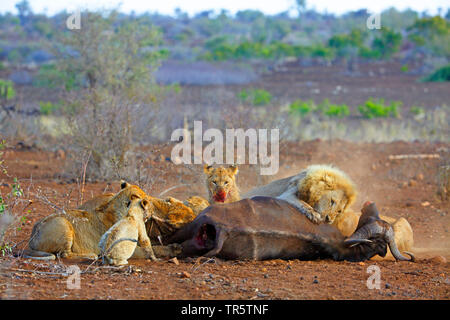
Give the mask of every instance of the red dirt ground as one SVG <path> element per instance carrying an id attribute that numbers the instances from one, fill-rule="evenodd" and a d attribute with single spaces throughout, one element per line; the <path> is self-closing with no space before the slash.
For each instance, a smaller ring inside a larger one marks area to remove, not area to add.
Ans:
<path id="1" fill-rule="evenodd" d="M 447 261 L 450 257 L 450 226 L 449 203 L 438 195 L 438 167 L 448 164 L 450 144 L 419 142 L 415 143 L 397 142 L 384 144 L 312 141 L 297 143 L 283 143 L 280 148 L 280 170 L 274 179 L 290 175 L 314 163 L 331 163 L 347 172 L 359 187 L 359 196 L 352 209 L 357 210 L 368 199 L 375 201 L 382 214 L 408 219 L 414 231 L 417 262 L 369 261 L 362 263 L 338 262 L 327 260 L 315 261 L 283 260 L 261 261 L 233 261 L 193 259 L 181 260 L 178 265 L 167 261 L 156 262 L 129 260 L 129 266 L 121 268 L 102 267 L 85 260 L 58 260 L 53 263 L 7 256 L 0 259 L 0 299 L 450 299 L 450 266 Z M 34 223 L 54 211 L 35 197 L 39 188 L 53 202 L 62 207 L 77 207 L 80 187 L 63 177 L 62 170 L 65 161 L 55 153 L 15 148 L 6 149 L 5 158 L 9 176 L 0 176 L 0 186 L 3 196 L 10 191 L 14 176 L 18 178 L 24 192 L 24 199 L 34 200 L 29 206 L 28 201 L 18 204 L 28 221 L 10 230 L 6 236 L 6 240 L 20 248 L 25 246 Z M 159 156 L 149 156 L 148 164 L 152 166 L 152 173 L 159 177 L 151 188 L 143 186 L 148 193 L 156 196 L 168 188 L 181 184 L 193 184 L 189 188 L 181 187 L 165 194 L 183 199 L 192 194 L 206 195 L 201 166 L 191 169 L 164 161 Z M 262 182 L 258 178 L 258 171 L 248 166 L 240 166 L 238 182 L 243 192 Z M 118 191 L 118 182 L 87 183 L 84 194 L 84 200 L 106 191 Z M 68 289 L 66 268 L 74 264 L 81 269 L 80 289 Z M 366 282 L 370 275 L 366 269 L 371 265 L 377 265 L 381 272 L 381 289 L 368 289 Z M 417 154 L 439 154 L 440 158 L 421 160 L 414 159 L 388 160 L 390 154 Z M 165 156 L 170 156 L 170 146 L 160 151 Z"/>

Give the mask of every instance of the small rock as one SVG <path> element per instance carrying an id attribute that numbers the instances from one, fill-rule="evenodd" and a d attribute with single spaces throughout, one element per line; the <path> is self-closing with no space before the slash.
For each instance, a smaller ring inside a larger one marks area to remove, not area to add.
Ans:
<path id="1" fill-rule="evenodd" d="M 426 201 L 425 201 L 420 204 L 424 207 L 430 206 L 430 202 Z"/>
<path id="2" fill-rule="evenodd" d="M 191 276 L 188 272 L 184 271 L 181 273 L 181 278 L 190 278 Z"/>
<path id="3" fill-rule="evenodd" d="M 387 289 L 391 288 L 391 286 L 388 282 L 387 284 L 386 282 L 385 287 Z"/>
<path id="4" fill-rule="evenodd" d="M 417 184 L 417 183 L 414 179 L 410 179 L 412 180 L 409 180 L 408 184 L 410 187 L 418 185 Z"/>
<path id="5" fill-rule="evenodd" d="M 421 181 L 424 180 L 424 175 L 421 173 L 420 173 L 416 175 L 416 178 Z"/>
<path id="6" fill-rule="evenodd" d="M 269 275 L 268 274 L 264 274 L 264 278 L 269 278 Z"/>
<path id="7" fill-rule="evenodd" d="M 177 258 L 175 257 L 173 258 L 168 260 L 169 263 L 174 263 L 175 265 L 179 265 L 179 262 Z"/>
<path id="8" fill-rule="evenodd" d="M 320 282 L 316 279 L 314 279 L 313 283 L 316 284 L 318 284 Z"/>

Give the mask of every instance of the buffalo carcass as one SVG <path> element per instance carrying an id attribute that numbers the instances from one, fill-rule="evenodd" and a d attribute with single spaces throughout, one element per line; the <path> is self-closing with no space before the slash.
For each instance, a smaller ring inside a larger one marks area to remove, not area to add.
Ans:
<path id="1" fill-rule="evenodd" d="M 358 228 L 352 236 L 346 239 L 336 228 L 328 224 L 315 224 L 307 217 L 313 208 L 304 202 L 303 207 L 295 207 L 283 200 L 267 197 L 254 197 L 250 199 L 244 199 L 235 203 L 212 205 L 203 211 L 189 224 L 178 231 L 168 240 L 172 243 L 180 243 L 182 247 L 182 256 L 215 256 L 227 259 L 250 259 L 254 260 L 275 259 L 294 259 L 309 260 L 329 258 L 336 260 L 361 261 L 366 260 L 375 255 L 385 256 L 388 245 L 397 260 L 414 260 L 412 254 L 410 259 L 402 255 L 395 245 L 393 229 L 388 223 L 380 219 L 375 204 L 369 204 L 363 208 Z"/>

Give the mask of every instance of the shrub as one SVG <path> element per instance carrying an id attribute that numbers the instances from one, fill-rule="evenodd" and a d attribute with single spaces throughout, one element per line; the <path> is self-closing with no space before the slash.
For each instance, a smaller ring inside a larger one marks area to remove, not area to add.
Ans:
<path id="1" fill-rule="evenodd" d="M 67 161 L 68 174 L 78 174 L 78 168 L 87 162 L 86 173 L 88 178 L 109 179 L 113 177 L 133 180 L 137 173 L 137 149 L 139 138 L 161 124 L 162 120 L 157 118 L 158 102 L 163 90 L 155 83 L 154 74 L 165 54 L 158 48 L 162 40 L 160 30 L 137 19 L 125 24 L 121 24 L 119 14 L 114 11 L 108 13 L 87 11 L 82 14 L 83 24 L 82 32 L 66 32 L 55 34 L 56 40 L 54 51 L 56 56 L 54 69 L 49 69 L 57 78 L 61 75 L 76 75 L 68 78 L 74 81 L 72 86 L 65 84 L 64 100 L 64 108 L 69 134 L 64 141 L 74 156 Z M 43 112 L 50 112 L 55 108 L 45 103 Z M 75 92 L 70 90 L 78 83 L 82 86 Z M 67 48 L 72 48 L 70 55 Z"/>
<path id="2" fill-rule="evenodd" d="M 383 99 L 376 100 L 376 101 L 370 98 L 362 105 L 358 105 L 358 109 L 362 116 L 369 119 L 379 117 L 399 117 L 399 107 L 401 106 L 401 102 L 397 101 L 393 101 L 390 105 L 385 105 Z"/>
<path id="3" fill-rule="evenodd" d="M 48 115 L 53 113 L 57 110 L 60 109 L 61 105 L 59 104 L 55 104 L 51 102 L 41 102 L 43 101 L 39 102 L 40 109 L 40 113 L 44 115 Z"/>
<path id="4" fill-rule="evenodd" d="M 16 177 L 15 179 L 14 177 L 10 192 L 4 195 L 0 189 L 0 252 L 2 257 L 12 252 L 13 245 L 5 240 L 5 235 L 8 228 L 15 222 L 16 218 L 15 213 L 19 212 L 23 212 L 23 206 L 20 210 L 18 204 L 23 200 L 22 198 L 24 194 L 22 189 Z M 0 140 L 0 168 L 3 174 L 7 175 L 7 170 L 3 163 L 3 154 L 2 150 L 6 147 L 6 140 Z M 21 216 L 19 221 L 23 226 L 27 220 L 27 216 Z M 21 227 L 17 227 L 17 231 L 21 231 Z M 30 210 L 27 211 L 29 214 Z"/>
<path id="5" fill-rule="evenodd" d="M 271 93 L 263 89 L 252 89 L 248 90 L 244 89 L 239 92 L 238 97 L 241 101 L 243 103 L 247 103 L 251 104 L 255 106 L 259 106 L 266 105 L 270 103 L 272 99 L 272 97 Z"/>
<path id="6" fill-rule="evenodd" d="M 426 111 L 422 108 L 417 106 L 413 106 L 410 108 L 410 112 L 415 115 L 418 115 L 426 113 L 424 112 Z"/>
<path id="7" fill-rule="evenodd" d="M 448 58 L 450 51 L 450 22 L 444 18 L 438 15 L 431 17 L 426 17 L 416 20 L 413 25 L 408 28 L 409 33 L 408 38 L 417 45 L 426 47 L 434 55 Z"/>
<path id="8" fill-rule="evenodd" d="M 9 100 L 14 98 L 16 94 L 12 81 L 0 79 L 0 96 L 2 100 Z"/>
<path id="9" fill-rule="evenodd" d="M 294 114 L 297 114 L 301 116 L 304 116 L 311 112 L 315 110 L 315 105 L 313 101 L 312 100 L 304 101 L 300 99 L 299 99 L 297 100 L 296 100 L 290 104 L 290 112 Z"/>
<path id="10" fill-rule="evenodd" d="M 344 104 L 342 105 L 338 105 L 330 104 L 326 110 L 324 110 L 324 114 L 330 117 L 342 118 L 349 115 L 350 113 L 350 111 L 348 106 Z"/>
<path id="11" fill-rule="evenodd" d="M 392 54 L 398 51 L 400 47 L 402 39 L 402 35 L 386 27 L 385 27 L 380 30 L 380 35 L 375 38 L 372 43 L 372 49 L 380 53 L 381 57 L 385 58 L 389 58 Z"/>
<path id="12" fill-rule="evenodd" d="M 435 71 L 430 75 L 424 79 L 424 81 L 433 82 L 445 82 L 450 81 L 450 64 L 440 68 Z"/>
<path id="13" fill-rule="evenodd" d="M 47 64 L 41 66 L 36 77 L 33 82 L 33 85 L 39 87 L 53 88 L 64 87 L 68 91 L 75 89 L 81 88 L 82 84 L 82 80 L 81 77 L 77 77 L 74 72 L 64 72 L 58 69 L 58 67 L 54 64 Z"/>

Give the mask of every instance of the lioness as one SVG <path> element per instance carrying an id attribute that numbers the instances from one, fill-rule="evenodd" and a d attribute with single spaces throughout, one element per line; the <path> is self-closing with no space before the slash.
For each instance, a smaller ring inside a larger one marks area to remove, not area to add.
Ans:
<path id="1" fill-rule="evenodd" d="M 153 261 L 157 260 L 153 252 L 150 240 L 146 232 L 145 225 L 144 223 L 151 214 L 149 207 L 153 205 L 146 199 L 139 199 L 130 202 L 129 207 L 128 214 L 111 227 L 101 238 L 99 242 L 99 247 L 104 260 L 108 263 L 114 265 L 121 265 L 128 264 L 128 259 L 133 255 L 138 242 L 142 249 L 146 252 L 148 258 L 152 259 Z"/>
<path id="2" fill-rule="evenodd" d="M 95 259 L 100 252 L 98 245 L 101 236 L 114 224 L 127 214 L 128 205 L 132 200 L 139 199 L 144 199 L 148 196 L 137 186 L 123 182 L 121 185 L 121 190 L 113 196 L 107 201 L 103 198 L 98 202 L 99 206 L 92 210 L 92 205 L 89 211 L 78 209 L 71 209 L 50 215 L 39 221 L 33 227 L 27 250 L 24 251 L 24 257 L 47 259 L 55 259 L 55 255 L 59 255 L 64 258 L 77 258 L 79 257 Z"/>
<path id="3" fill-rule="evenodd" d="M 202 211 L 207 208 L 210 204 L 207 200 L 199 196 L 192 196 L 182 202 L 184 203 L 183 204 L 192 209 L 195 215 L 197 215 Z"/>

